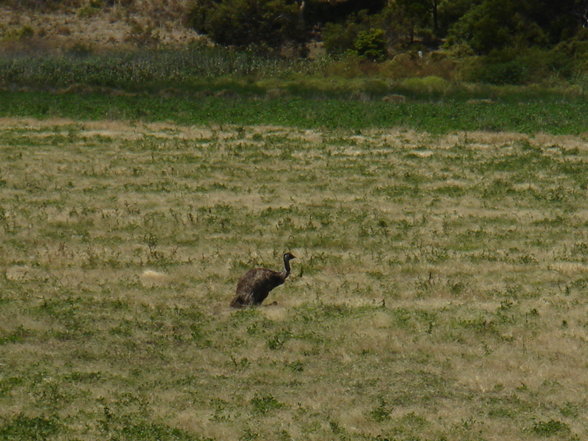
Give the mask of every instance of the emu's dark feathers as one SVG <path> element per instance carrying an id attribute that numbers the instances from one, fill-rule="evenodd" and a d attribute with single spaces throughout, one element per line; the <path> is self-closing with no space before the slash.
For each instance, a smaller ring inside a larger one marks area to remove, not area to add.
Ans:
<path id="1" fill-rule="evenodd" d="M 296 258 L 292 254 L 287 253 L 283 255 L 284 263 L 284 271 L 280 272 L 264 268 L 258 268 L 252 269 L 245 273 L 238 282 L 235 296 L 231 302 L 231 306 L 236 308 L 253 305 L 258 305 L 262 303 L 268 295 L 270 291 L 278 286 L 283 284 L 290 273 L 290 269 L 289 260 Z"/>

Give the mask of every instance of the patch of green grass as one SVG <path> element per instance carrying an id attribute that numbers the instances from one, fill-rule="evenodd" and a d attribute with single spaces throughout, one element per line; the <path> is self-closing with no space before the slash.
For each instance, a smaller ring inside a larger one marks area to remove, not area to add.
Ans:
<path id="1" fill-rule="evenodd" d="M 545 437 L 559 436 L 567 434 L 571 431 L 567 424 L 557 420 L 552 420 L 546 421 L 541 421 L 537 422 L 533 425 L 532 430 L 535 434 Z"/>
<path id="2" fill-rule="evenodd" d="M 23 441 L 42 439 L 47 439 L 57 433 L 60 429 L 60 425 L 57 418 L 53 417 L 30 417 L 22 414 L 18 414 L 12 418 L 0 420 L 0 438 L 8 440 Z"/>
<path id="3" fill-rule="evenodd" d="M 266 414 L 276 409 L 284 407 L 284 403 L 281 403 L 277 400 L 271 395 L 257 396 L 257 395 L 251 399 L 251 404 L 253 408 L 255 413 L 262 414 Z"/>
<path id="4" fill-rule="evenodd" d="M 544 99 L 516 102 L 498 102 L 473 111 L 468 101 L 451 99 L 436 101 L 422 100 L 403 103 L 363 102 L 335 99 L 320 99 L 287 97 L 279 100 L 263 100 L 240 97 L 235 98 L 215 97 L 174 97 L 168 98 L 145 95 L 130 97 L 99 94 L 53 94 L 45 92 L 14 92 L 0 91 L 0 116 L 13 117 L 55 118 L 60 117 L 93 120 L 113 119 L 155 121 L 171 120 L 181 124 L 198 124 L 277 125 L 308 128 L 355 129 L 400 127 L 436 133 L 445 133 L 457 130 L 475 130 L 510 131 L 528 133 L 539 131 L 556 134 L 580 134 L 586 131 L 584 115 L 588 112 L 588 101 L 581 99 Z M 490 166 L 500 169 L 517 166 L 511 157 Z M 526 164 L 525 158 L 516 158 L 522 165 Z M 60 141 L 53 137 L 53 142 Z"/>

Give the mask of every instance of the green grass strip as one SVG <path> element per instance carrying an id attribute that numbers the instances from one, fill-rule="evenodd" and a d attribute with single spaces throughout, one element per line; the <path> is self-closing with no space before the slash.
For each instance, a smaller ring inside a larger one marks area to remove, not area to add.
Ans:
<path id="1" fill-rule="evenodd" d="M 46 118 L 61 117 L 88 120 L 115 119 L 152 121 L 166 120 L 184 124 L 232 124 L 251 125 L 264 124 L 308 128 L 353 129 L 400 127 L 437 133 L 445 133 L 457 130 L 474 130 L 507 131 L 526 133 L 542 132 L 554 134 L 580 134 L 588 131 L 588 101 L 579 98 L 557 99 L 552 97 L 519 101 L 503 100 L 492 103 L 471 103 L 464 99 L 441 99 L 434 101 L 418 100 L 401 103 L 390 103 L 379 101 L 359 101 L 336 99 L 319 99 L 288 97 L 277 99 L 234 97 L 167 97 L 140 95 L 132 96 L 118 96 L 98 94 L 54 94 L 46 92 L 14 92 L 2 91 L 0 95 L 0 117 L 25 117 Z"/>

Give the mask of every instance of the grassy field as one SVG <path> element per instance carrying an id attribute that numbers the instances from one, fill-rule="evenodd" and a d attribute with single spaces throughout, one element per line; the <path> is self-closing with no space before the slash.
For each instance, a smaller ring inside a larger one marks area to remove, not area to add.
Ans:
<path id="1" fill-rule="evenodd" d="M 588 385 L 586 349 L 588 338 L 588 172 L 587 134 L 561 135 L 450 131 L 450 126 L 433 134 L 402 129 L 367 128 L 344 130 L 337 125 L 299 128 L 270 125 L 209 125 L 40 119 L 0 118 L 0 440 L 380 440 L 580 440 L 588 438 Z M 250 266 L 279 267 L 282 252 L 296 253 L 291 279 L 268 297 L 278 305 L 232 311 L 228 306 L 238 277 Z M 63 117 L 77 112 L 62 105 Z M 77 116 L 87 118 L 92 106 Z"/>

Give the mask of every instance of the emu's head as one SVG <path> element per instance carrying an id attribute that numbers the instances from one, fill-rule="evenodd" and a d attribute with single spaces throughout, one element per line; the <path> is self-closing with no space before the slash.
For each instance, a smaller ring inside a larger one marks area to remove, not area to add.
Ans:
<path id="1" fill-rule="evenodd" d="M 284 254 L 283 257 L 285 261 L 288 261 L 297 258 L 294 255 L 289 252 L 288 252 Z"/>

